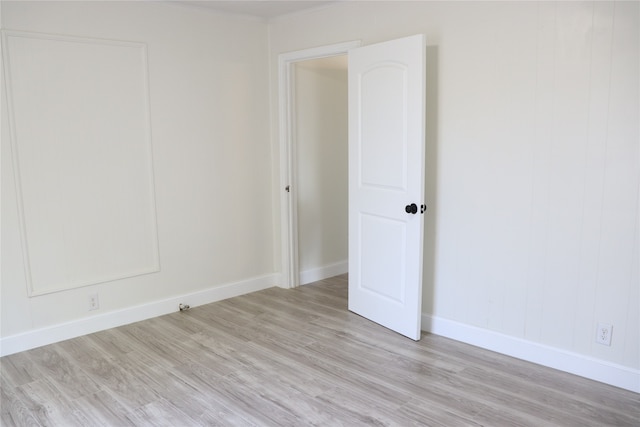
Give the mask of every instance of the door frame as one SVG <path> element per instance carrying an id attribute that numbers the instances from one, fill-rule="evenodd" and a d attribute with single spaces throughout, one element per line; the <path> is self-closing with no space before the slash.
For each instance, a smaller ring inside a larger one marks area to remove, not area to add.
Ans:
<path id="1" fill-rule="evenodd" d="M 351 49 L 360 47 L 361 41 L 357 40 L 279 54 L 278 59 L 279 91 L 278 95 L 279 117 L 280 179 L 279 183 L 281 218 L 282 288 L 294 288 L 299 286 L 298 229 L 297 204 L 298 200 L 297 185 L 297 170 L 295 138 L 296 123 L 295 118 L 295 69 L 294 65 L 298 62 L 346 54 Z"/>

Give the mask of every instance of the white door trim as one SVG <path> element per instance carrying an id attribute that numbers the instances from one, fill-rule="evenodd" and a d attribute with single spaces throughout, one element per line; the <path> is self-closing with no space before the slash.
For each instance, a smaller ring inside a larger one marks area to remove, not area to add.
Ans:
<path id="1" fill-rule="evenodd" d="M 278 58 L 279 88 L 279 121 L 280 137 L 279 141 L 280 153 L 280 178 L 281 238 L 282 270 L 283 288 L 293 288 L 299 286 L 298 245 L 297 196 L 297 185 L 296 156 L 294 140 L 295 132 L 295 71 L 294 66 L 296 62 L 345 54 L 351 49 L 361 46 L 361 42 L 358 40 L 307 49 L 280 54 Z M 288 186 L 290 191 L 285 190 Z"/>

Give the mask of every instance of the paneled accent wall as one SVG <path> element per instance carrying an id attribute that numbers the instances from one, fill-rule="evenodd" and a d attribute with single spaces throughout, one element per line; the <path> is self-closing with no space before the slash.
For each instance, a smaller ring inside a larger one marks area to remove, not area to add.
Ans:
<path id="1" fill-rule="evenodd" d="M 0 355 L 178 310 L 178 303 L 197 305 L 278 284 L 274 258 L 268 95 L 267 23 L 169 2 L 1 1 L 0 23 L 5 34 L 0 101 L 1 244 Z M 98 297 L 98 307 L 89 304 Z"/>
<path id="2" fill-rule="evenodd" d="M 272 55 L 359 38 L 363 45 L 423 32 L 427 42 L 426 184 L 428 209 L 426 221 L 423 305 L 424 317 L 455 325 L 480 339 L 468 341 L 502 350 L 484 337 L 497 337 L 515 347 L 539 349 L 549 363 L 557 354 L 572 354 L 587 365 L 594 361 L 627 368 L 634 388 L 640 390 L 639 179 L 639 146 L 640 4 L 636 2 L 355 2 L 275 20 L 270 26 Z M 613 324 L 611 347 L 595 343 L 597 322 Z"/>
<path id="3" fill-rule="evenodd" d="M 159 271 L 159 262 L 152 157 L 146 44 L 50 35 L 15 31 L 3 33 L 11 138 L 26 279 L 29 295 L 34 296 Z"/>

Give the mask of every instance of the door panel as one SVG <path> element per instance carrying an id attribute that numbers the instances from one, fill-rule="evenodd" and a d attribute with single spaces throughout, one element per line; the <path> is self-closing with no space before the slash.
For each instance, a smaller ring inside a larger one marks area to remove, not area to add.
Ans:
<path id="1" fill-rule="evenodd" d="M 403 304 L 404 297 L 402 286 L 386 286 L 387 283 L 392 283 L 398 279 L 393 274 L 405 271 L 406 227 L 402 221 L 365 214 L 361 214 L 360 223 L 361 246 L 360 250 L 361 268 L 360 272 L 362 289 L 372 293 L 383 299 L 388 298 L 390 302 Z M 385 245 L 378 244 L 379 241 L 385 241 Z M 398 253 L 394 248 L 401 248 Z"/>
<path id="2" fill-rule="evenodd" d="M 405 212 L 405 206 L 412 204 L 422 205 L 424 190 L 424 60 L 425 52 L 423 35 L 419 35 L 354 49 L 349 52 L 349 304 L 350 310 L 415 340 L 420 338 L 422 272 L 423 214 Z"/>
<path id="3" fill-rule="evenodd" d="M 402 135 L 407 120 L 406 113 L 406 68 L 392 63 L 380 63 L 374 68 L 362 74 L 359 81 L 361 97 L 359 106 L 360 110 L 359 131 L 362 136 L 360 140 L 361 185 L 379 185 L 404 189 L 406 185 L 406 137 L 398 140 L 396 135 Z M 379 159 L 384 159 L 386 167 L 379 167 Z"/>

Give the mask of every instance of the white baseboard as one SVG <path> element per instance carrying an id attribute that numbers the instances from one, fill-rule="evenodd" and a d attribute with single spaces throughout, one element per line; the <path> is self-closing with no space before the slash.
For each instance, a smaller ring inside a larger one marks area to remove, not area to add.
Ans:
<path id="1" fill-rule="evenodd" d="M 524 360 L 570 373 L 632 391 L 640 394 L 640 370 L 634 369 L 560 349 L 533 342 L 450 320 L 422 314 L 422 329 L 428 332 Z M 188 303 L 193 307 L 276 286 L 280 275 L 272 274 L 257 277 L 197 292 L 170 298 L 74 321 L 51 326 L 6 337 L 0 339 L 0 356 L 4 356 L 72 338 L 174 312 L 179 303 Z M 342 262 L 307 271 L 301 274 L 301 283 L 305 284 L 346 273 L 348 269 L 348 262 Z"/>
<path id="2" fill-rule="evenodd" d="M 317 268 L 305 270 L 300 272 L 300 284 L 303 285 L 309 284 L 321 280 L 336 276 L 337 275 L 344 274 L 348 272 L 348 260 L 339 262 L 327 265 Z"/>
<path id="3" fill-rule="evenodd" d="M 124 325 L 154 317 L 176 312 L 180 303 L 186 303 L 193 307 L 222 300 L 275 286 L 280 275 L 276 274 L 269 274 L 200 291 L 140 305 L 116 311 L 109 312 L 91 317 L 46 327 L 6 337 L 0 339 L 0 356 L 4 356 L 107 329 Z"/>
<path id="4" fill-rule="evenodd" d="M 422 330 L 506 355 L 580 376 L 635 392 L 640 394 L 640 370 L 634 369 L 560 349 L 533 342 L 450 320 L 422 313 Z"/>

